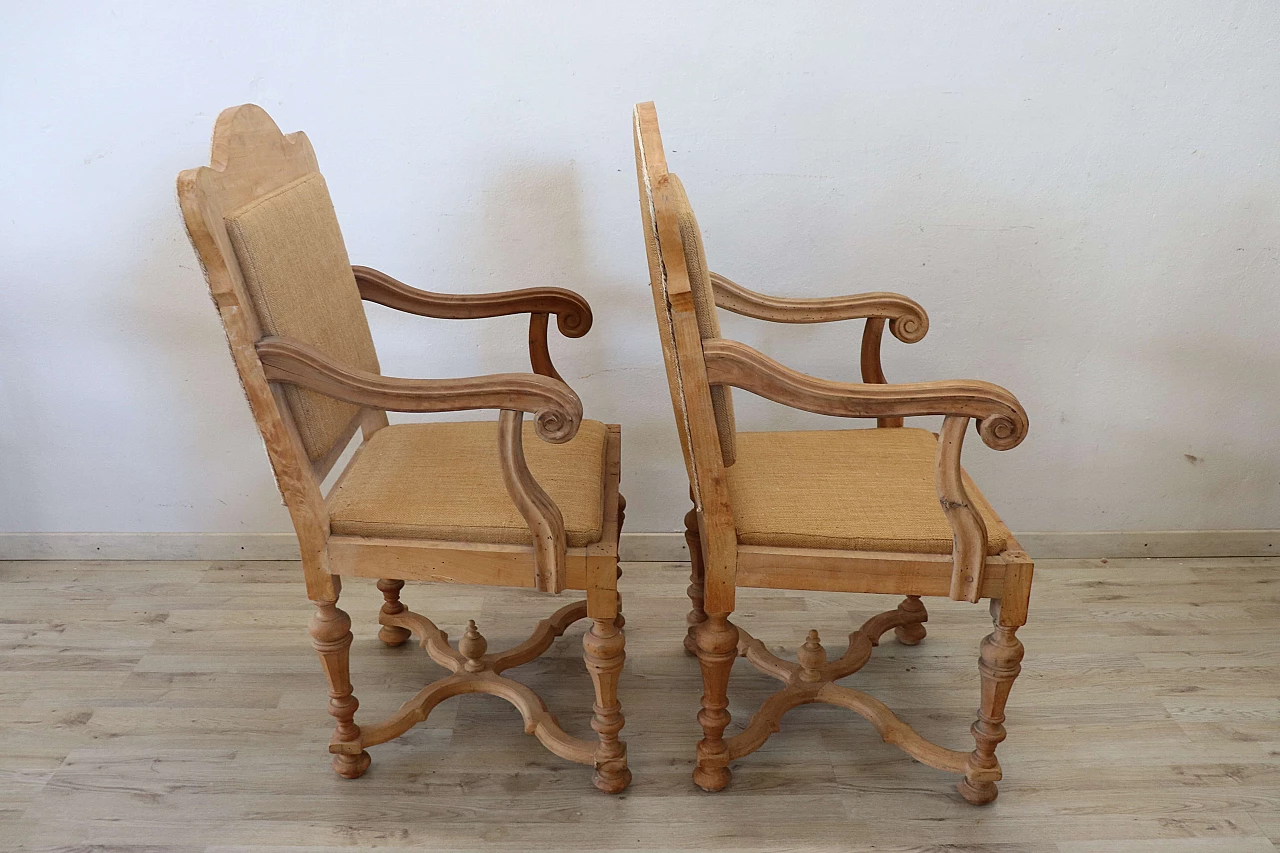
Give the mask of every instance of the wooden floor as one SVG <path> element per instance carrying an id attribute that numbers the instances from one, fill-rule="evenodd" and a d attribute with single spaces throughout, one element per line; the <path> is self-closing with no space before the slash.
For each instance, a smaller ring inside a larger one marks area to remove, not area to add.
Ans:
<path id="1" fill-rule="evenodd" d="M 325 683 L 304 627 L 310 614 L 297 565 L 284 563 L 6 563 L 0 575 L 0 850 L 152 851 L 491 850 L 979 851 L 1081 853 L 1135 851 L 1273 853 L 1280 845 L 1280 559 L 1044 562 L 1038 568 L 1023 671 L 1010 701 L 1001 798 L 991 807 L 970 807 L 954 792 L 955 777 L 919 765 L 880 741 L 870 725 L 847 711 L 822 705 L 797 708 L 763 750 L 735 764 L 733 785 L 718 795 L 703 794 L 690 783 L 700 681 L 695 662 L 681 651 L 686 565 L 628 564 L 624 578 L 629 656 L 622 685 L 634 785 L 622 796 L 608 797 L 590 787 L 589 769 L 559 761 L 521 731 L 519 716 L 499 699 L 476 695 L 450 700 L 401 740 L 372 749 L 373 767 L 360 781 L 342 781 L 329 770 Z M 955 748 L 967 748 L 977 696 L 976 648 L 989 626 L 984 607 L 930 600 L 929 638 L 912 649 L 887 640 L 864 670 L 845 682 L 877 695 L 925 734 Z M 808 628 L 818 628 L 834 655 L 843 650 L 843 634 L 896 601 L 871 596 L 743 591 L 737 619 L 764 642 L 793 654 Z M 387 650 L 375 639 L 378 596 L 371 582 L 350 581 L 342 599 L 355 624 L 352 669 L 362 714 L 385 715 L 440 671 L 415 647 Z M 409 585 L 403 598 L 454 636 L 474 616 L 495 650 L 513 643 L 556 606 L 550 597 L 478 588 Z M 569 731 L 587 736 L 591 689 L 580 658 L 581 622 L 541 660 L 510 673 L 540 691 Z M 740 660 L 731 683 L 731 711 L 740 725 L 774 686 Z"/>

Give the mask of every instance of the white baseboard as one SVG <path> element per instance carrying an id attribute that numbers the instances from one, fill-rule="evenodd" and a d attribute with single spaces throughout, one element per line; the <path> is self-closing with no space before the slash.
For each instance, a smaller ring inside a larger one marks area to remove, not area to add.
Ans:
<path id="1" fill-rule="evenodd" d="M 299 554 L 295 537 L 289 533 L 0 533 L 0 560 L 298 560 Z M 1042 532 L 1016 533 L 1017 538 L 1033 559 L 1069 559 L 1280 556 L 1280 529 L 1244 530 Z M 622 560 L 634 562 L 671 562 L 689 559 L 683 533 L 665 533 L 623 533 L 621 545 Z"/>

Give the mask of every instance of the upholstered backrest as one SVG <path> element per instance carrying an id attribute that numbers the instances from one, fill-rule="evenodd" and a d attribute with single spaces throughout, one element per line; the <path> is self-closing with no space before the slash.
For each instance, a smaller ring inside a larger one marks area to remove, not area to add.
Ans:
<path id="1" fill-rule="evenodd" d="M 336 215 L 323 176 L 313 171 L 251 200 L 223 218 L 252 305 L 263 334 L 283 336 L 314 346 L 340 364 L 378 373 L 378 361 Z M 310 461 L 323 460 L 345 436 L 360 407 L 288 384 L 282 389 Z"/>

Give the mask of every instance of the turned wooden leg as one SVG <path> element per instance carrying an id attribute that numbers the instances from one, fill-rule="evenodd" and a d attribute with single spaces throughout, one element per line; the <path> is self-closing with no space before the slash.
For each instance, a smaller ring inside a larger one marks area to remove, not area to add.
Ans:
<path id="1" fill-rule="evenodd" d="M 723 734 L 731 719 L 728 709 L 727 689 L 731 668 L 737 656 L 739 631 L 728 619 L 728 614 L 712 614 L 696 625 L 696 647 L 703 678 L 704 688 L 698 720 L 703 730 L 703 737 L 697 746 L 697 764 L 693 776 L 695 783 L 705 791 L 719 791 L 728 785 L 731 775 L 728 765 L 729 757 Z"/>
<path id="2" fill-rule="evenodd" d="M 384 603 L 381 608 L 381 613 L 388 615 L 397 615 L 404 612 L 406 608 L 400 601 L 400 592 L 406 581 L 395 579 L 379 579 L 376 586 L 382 593 L 384 597 Z M 380 630 L 378 636 L 383 643 L 390 647 L 400 646 L 410 638 L 411 632 L 404 627 L 383 625 Z"/>
<path id="3" fill-rule="evenodd" d="M 329 712 L 337 721 L 334 739 L 341 742 L 359 741 L 361 729 L 352 721 L 359 703 L 352 693 L 349 671 L 349 651 L 353 638 L 350 630 L 351 622 L 350 617 L 333 602 L 313 601 L 317 609 L 310 622 L 309 629 L 315 649 L 319 655 L 329 683 Z M 366 750 L 356 755 L 336 754 L 333 759 L 333 769 L 344 778 L 356 778 L 364 774 L 370 763 L 370 757 Z"/>
<path id="4" fill-rule="evenodd" d="M 618 529 L 620 534 L 625 520 L 626 498 L 620 494 L 618 496 Z M 622 595 L 620 591 L 617 594 L 617 616 L 615 621 L 615 625 L 618 629 L 622 629 L 625 625 L 625 618 L 622 612 Z M 620 565 L 617 569 L 616 577 L 620 580 L 623 574 Z"/>
<path id="5" fill-rule="evenodd" d="M 691 603 L 691 610 L 687 617 L 688 629 L 684 644 L 686 651 L 692 655 L 698 655 L 696 636 L 697 627 L 708 619 L 704 607 L 704 594 L 705 578 L 696 508 L 689 510 L 684 519 L 686 527 L 685 536 L 691 560 L 690 584 L 686 590 Z"/>
<path id="6" fill-rule="evenodd" d="M 966 776 L 958 784 L 958 790 L 967 801 L 976 805 L 991 803 L 999 793 L 996 784 L 989 777 L 999 766 L 995 758 L 996 747 L 1007 737 L 1004 725 L 1006 703 L 1012 686 L 1020 671 L 1020 665 L 1024 652 L 1022 644 L 1015 636 L 1018 625 L 1005 625 L 1000 615 L 1001 605 L 1000 600 L 992 600 L 991 607 L 995 630 L 981 642 L 979 664 L 981 678 L 981 706 L 978 712 L 978 718 L 971 728 L 977 746 L 968 758 Z"/>
<path id="7" fill-rule="evenodd" d="M 594 756 L 595 770 L 593 781 L 597 788 L 607 793 L 617 793 L 628 787 L 632 777 L 627 765 L 626 744 L 617 737 L 625 722 L 617 694 L 618 681 L 625 659 L 625 636 L 612 619 L 593 619 L 591 627 L 583 637 L 584 659 L 595 688 L 595 700 L 591 726 L 600 739 Z"/>
<path id="8" fill-rule="evenodd" d="M 923 624 L 928 618 L 926 609 L 921 600 L 920 596 L 907 596 L 897 609 L 899 613 L 908 620 L 906 624 L 898 626 L 895 630 L 895 635 L 901 644 L 912 646 L 917 644 L 926 637 L 926 630 Z"/>

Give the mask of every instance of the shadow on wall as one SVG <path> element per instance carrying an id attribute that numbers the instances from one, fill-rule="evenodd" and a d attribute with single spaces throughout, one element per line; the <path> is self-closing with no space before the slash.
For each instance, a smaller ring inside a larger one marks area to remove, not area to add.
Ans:
<path id="1" fill-rule="evenodd" d="M 497 175 L 483 192 L 482 208 L 472 225 L 476 229 L 473 245 L 461 247 L 472 257 L 483 259 L 494 290 L 547 286 L 568 288 L 584 295 L 593 306 L 593 329 L 583 338 L 565 339 L 552 324 L 549 335 L 553 364 L 572 386 L 574 378 L 606 367 L 600 328 L 607 307 L 600 298 L 599 276 L 591 271 L 581 186 L 572 164 L 527 164 L 513 165 Z M 514 353 L 523 353 L 520 369 L 529 370 L 526 339 L 528 315 L 484 322 L 484 353 L 500 354 L 506 364 Z M 503 328 L 511 323 L 521 330 L 519 334 Z M 584 407 L 592 418 L 589 401 L 584 396 Z"/>
<path id="2" fill-rule="evenodd" d="M 618 307 L 634 304 L 645 309 L 646 292 L 623 282 L 611 281 L 594 267 L 591 251 L 592 237 L 586 233 L 581 184 L 572 165 L 527 163 L 510 166 L 489 181 L 475 202 L 458 212 L 466 220 L 448 257 L 414 258 L 416 269 L 440 268 L 458 270 L 458 278 L 435 277 L 430 281 L 405 279 L 414 286 L 449 292 L 501 291 L 534 287 L 563 287 L 584 295 L 593 307 L 593 327 L 584 338 L 564 338 L 552 323 L 548 339 L 555 367 L 582 398 L 586 418 L 620 421 L 622 395 L 604 387 L 627 366 L 617 363 L 620 335 L 649 333 L 648 316 Z M 463 321 L 402 317 L 387 309 L 366 304 L 386 373 L 430 377 L 529 371 L 527 314 Z M 478 411 L 437 415 L 395 415 L 397 421 L 495 419 L 496 411 Z"/>

